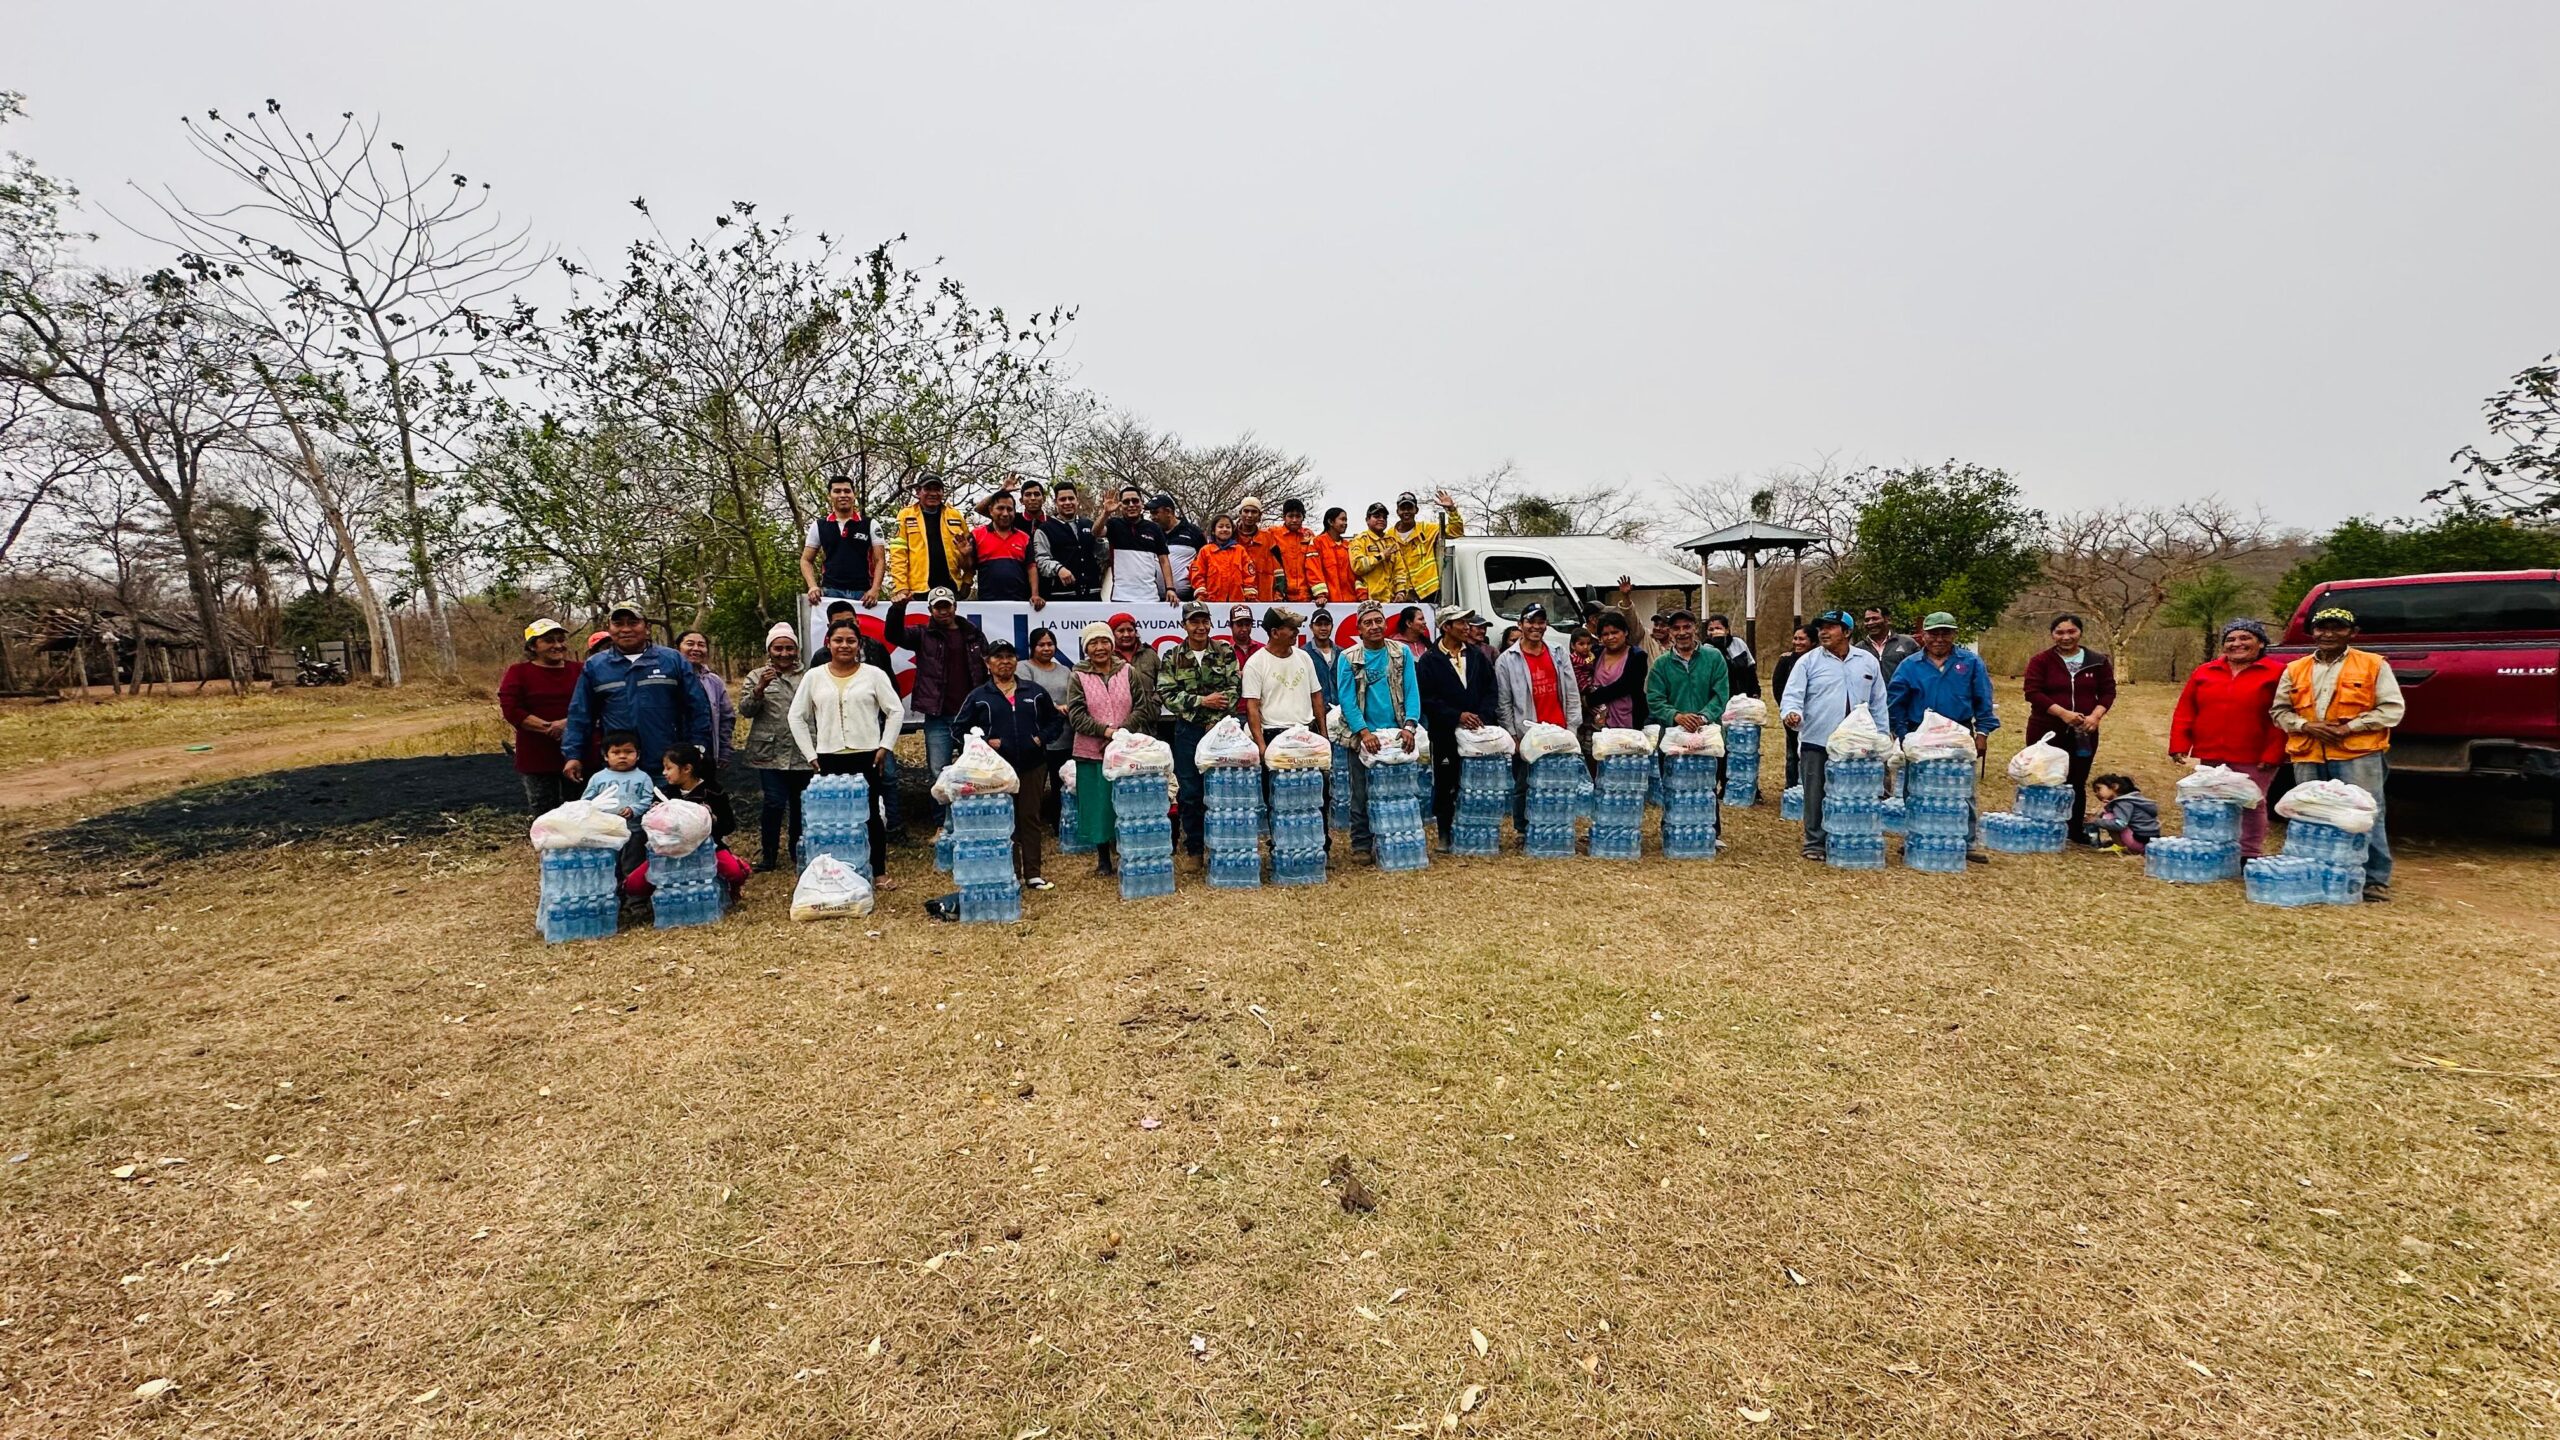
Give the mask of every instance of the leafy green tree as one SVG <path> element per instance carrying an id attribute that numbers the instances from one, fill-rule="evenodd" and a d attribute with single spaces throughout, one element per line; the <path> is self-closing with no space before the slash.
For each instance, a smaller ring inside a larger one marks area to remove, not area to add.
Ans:
<path id="1" fill-rule="evenodd" d="M 2465 504 L 2422 524 L 2410 520 L 2378 521 L 2360 517 L 2343 522 L 2321 540 L 2319 552 L 2291 567 L 2276 585 L 2271 601 L 2279 616 L 2289 616 L 2313 587 L 2325 581 L 2453 571 L 2560 568 L 2560 529 L 2493 513 L 2479 505 Z"/>
<path id="2" fill-rule="evenodd" d="M 1881 604 L 1898 616 L 1950 611 L 1967 630 L 1989 628 L 2039 572 L 2042 513 L 2022 505 L 2016 483 L 2001 470 L 1951 459 L 1938 465 L 1866 472 L 1851 481 L 1874 484 L 1874 495 L 1858 512 L 1852 549 L 1828 586 L 1832 603 L 1846 607 Z"/>
<path id="3" fill-rule="evenodd" d="M 2197 577 L 2171 586 L 2161 616 L 2170 624 L 2196 628 L 2204 636 L 2206 656 L 2214 655 L 2220 625 L 2239 615 L 2253 593 L 2251 586 L 2218 564 Z"/>
<path id="4" fill-rule="evenodd" d="M 282 608 L 279 627 L 282 642 L 286 647 L 300 648 L 348 638 L 365 630 L 365 619 L 359 608 L 345 597 L 329 591 L 308 591 L 287 602 Z"/>
<path id="5" fill-rule="evenodd" d="M 2560 517 L 2560 355 L 2552 355 L 2514 375 L 2507 389 L 2484 400 L 2483 413 L 2500 446 L 2493 454 L 2467 445 L 2452 457 L 2463 473 L 2443 487 L 2428 494 L 2428 500 L 2452 499 L 2518 517 Z"/>

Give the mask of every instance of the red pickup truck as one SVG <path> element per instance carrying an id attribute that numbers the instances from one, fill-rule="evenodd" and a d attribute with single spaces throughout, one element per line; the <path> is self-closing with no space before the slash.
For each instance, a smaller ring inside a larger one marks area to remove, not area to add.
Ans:
<path id="1" fill-rule="evenodd" d="M 2403 689 L 2408 713 L 2391 740 L 2390 763 L 2393 771 L 2482 777 L 2523 784 L 2553 799 L 2555 834 L 2560 836 L 2560 569 L 2435 574 L 2326 582 L 2309 592 L 2292 618 L 2276 654 L 2288 657 L 2310 649 L 2309 616 L 2327 605 L 2345 606 L 2359 617 L 2358 645 L 2388 659 Z"/>

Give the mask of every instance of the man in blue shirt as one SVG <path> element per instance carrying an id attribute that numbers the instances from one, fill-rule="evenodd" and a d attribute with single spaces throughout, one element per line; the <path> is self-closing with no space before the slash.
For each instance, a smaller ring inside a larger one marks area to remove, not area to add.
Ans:
<path id="1" fill-rule="evenodd" d="M 1985 666 L 1976 652 L 1955 643 L 1956 620 L 1949 612 L 1933 612 L 1924 619 L 1921 650 L 1902 659 L 1888 681 L 1893 736 L 1899 741 L 1919 726 L 1929 711 L 1971 729 L 1978 762 L 1987 752 L 1988 734 L 2000 726 L 1994 694 Z M 1977 844 L 1969 849 L 1968 859 L 1978 863 L 1988 860 Z M 1979 834 L 1979 802 L 1973 806 L 1973 828 Z"/>
<path id="2" fill-rule="evenodd" d="M 1856 708 L 1864 708 L 1878 731 L 1889 731 L 1888 690 L 1875 656 L 1850 644 L 1853 621 L 1844 611 L 1821 614 L 1814 622 L 1820 645 L 1800 658 L 1790 672 L 1779 704 L 1784 725 L 1798 734 L 1804 824 L 1802 854 L 1808 860 L 1824 860 L 1827 848 L 1821 821 L 1828 742 L 1834 729 Z"/>
<path id="3" fill-rule="evenodd" d="M 609 644 L 599 648 L 585 663 L 573 690 L 561 742 L 564 756 L 563 774 L 571 781 L 582 780 L 590 739 L 607 731 L 631 731 L 640 741 L 642 773 L 655 777 L 667 747 L 686 741 L 713 754 L 712 709 L 705 689 L 689 663 L 676 649 L 650 643 L 646 613 L 634 601 L 614 604 L 608 618 Z"/>
<path id="4" fill-rule="evenodd" d="M 1342 651 L 1337 659 L 1335 689 L 1355 749 L 1372 754 L 1389 745 L 1412 750 L 1422 717 L 1420 689 L 1413 655 L 1405 645 L 1387 640 L 1385 608 L 1369 601 L 1359 609 L 1360 646 Z M 1353 853 L 1367 853 L 1372 840 L 1368 816 L 1366 763 L 1355 753 L 1351 767 Z"/>

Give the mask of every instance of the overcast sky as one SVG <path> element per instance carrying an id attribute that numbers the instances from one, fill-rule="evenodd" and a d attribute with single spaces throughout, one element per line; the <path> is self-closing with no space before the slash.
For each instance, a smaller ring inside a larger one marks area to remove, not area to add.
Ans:
<path id="1" fill-rule="evenodd" d="M 347 108 L 377 113 L 413 150 L 443 150 L 555 247 L 606 261 L 633 232 L 638 194 L 674 229 L 737 197 L 864 242 L 905 231 L 988 300 L 1081 308 L 1069 361 L 1081 383 L 1197 440 L 1248 430 L 1310 456 L 1338 499 L 1455 480 L 1510 458 L 1538 483 L 1679 485 L 1834 455 L 1847 464 L 1960 457 L 2010 469 L 2043 507 L 2223 492 L 2298 524 L 2413 511 L 2454 448 L 2480 437 L 2479 400 L 2560 343 L 2560 302 L 2547 276 L 2560 205 L 2549 156 L 2560 129 L 2560 3 L 2260 3 L 2083 5 L 1148 5 L 680 6 L 559 0 L 409 5 L 27 5 L 13 14 L 1 87 L 27 91 L 31 116 L 1 137 L 110 204 L 129 179 L 209 190 L 176 117 L 278 97 L 316 124 Z"/>

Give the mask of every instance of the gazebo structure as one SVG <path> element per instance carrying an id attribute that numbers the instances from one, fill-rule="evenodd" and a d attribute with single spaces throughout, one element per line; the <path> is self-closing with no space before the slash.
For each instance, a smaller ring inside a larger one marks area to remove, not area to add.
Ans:
<path id="1" fill-rule="evenodd" d="M 1756 656 L 1761 644 L 1756 627 L 1758 595 L 1756 578 L 1766 551 L 1785 551 L 1791 555 L 1793 626 L 1802 626 L 1802 551 L 1824 541 L 1821 535 L 1755 518 L 1683 541 L 1676 547 L 1698 556 L 1702 586 L 1702 604 L 1708 567 L 1716 553 L 1735 553 L 1741 555 L 1744 580 L 1745 641 Z"/>

